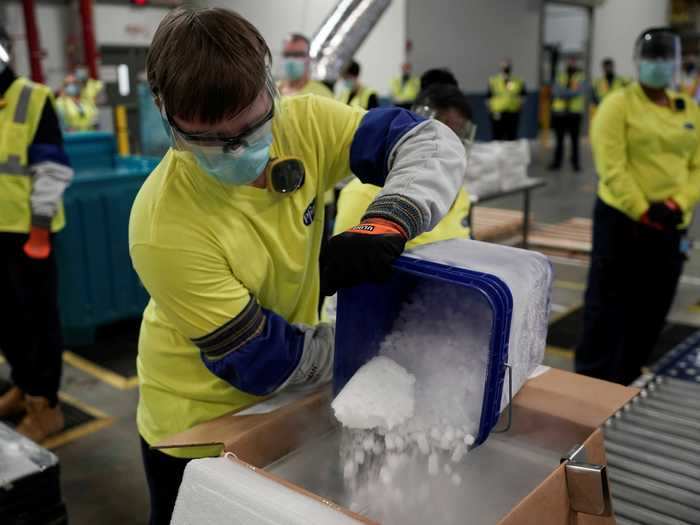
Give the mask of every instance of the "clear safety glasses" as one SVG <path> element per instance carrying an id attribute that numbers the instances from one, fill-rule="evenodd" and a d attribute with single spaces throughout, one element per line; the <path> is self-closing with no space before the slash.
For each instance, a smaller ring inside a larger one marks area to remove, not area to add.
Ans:
<path id="1" fill-rule="evenodd" d="M 464 125 L 459 129 L 453 130 L 464 144 L 467 152 L 467 157 L 468 157 L 475 139 L 477 127 L 472 121 L 466 119 Z M 412 108 L 412 112 L 427 119 L 436 119 L 438 112 L 435 108 L 427 105 L 415 106 Z"/>
<path id="2" fill-rule="evenodd" d="M 189 151 L 199 158 L 220 158 L 223 153 L 235 158 L 240 157 L 247 149 L 265 139 L 272 130 L 272 121 L 278 111 L 279 93 L 268 69 L 264 90 L 268 94 L 270 108 L 267 113 L 241 133 L 234 136 L 222 136 L 218 134 L 205 132 L 201 133 L 189 133 L 179 128 L 163 105 L 161 105 L 161 115 L 163 119 L 169 125 L 172 144 L 176 149 Z"/>

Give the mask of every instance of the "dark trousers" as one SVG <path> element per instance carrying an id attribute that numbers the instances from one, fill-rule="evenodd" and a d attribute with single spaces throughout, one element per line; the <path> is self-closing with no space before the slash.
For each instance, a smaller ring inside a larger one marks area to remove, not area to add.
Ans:
<path id="1" fill-rule="evenodd" d="M 579 157 L 579 149 L 580 133 L 582 121 L 582 114 L 574 113 L 552 113 L 552 127 L 555 133 L 556 142 L 554 158 L 552 162 L 553 167 L 560 167 L 562 163 L 564 151 L 564 142 L 566 135 L 569 135 L 571 140 L 571 162 L 573 167 L 577 168 L 580 166 Z"/>
<path id="2" fill-rule="evenodd" d="M 576 351 L 575 362 L 576 372 L 621 384 L 629 384 L 639 376 L 657 341 L 673 301 L 685 258 L 679 249 L 685 231 L 660 232 L 636 222 L 598 199 L 595 205 L 593 224 L 593 246 L 585 299 L 583 337 Z"/>
<path id="3" fill-rule="evenodd" d="M 144 439 L 140 437 L 142 456 L 150 497 L 150 516 L 149 525 L 169 525 L 186 465 L 191 460 L 170 456 L 158 450 L 151 449 Z"/>
<path id="4" fill-rule="evenodd" d="M 56 262 L 53 250 L 47 259 L 39 260 L 30 258 L 22 251 L 28 235 L 0 232 L 0 348 L 10 366 L 13 383 L 28 395 L 46 397 L 52 405 L 56 404 L 62 369 L 62 343 L 57 291 L 58 283 Z"/>
<path id="5" fill-rule="evenodd" d="M 520 112 L 505 112 L 499 114 L 499 118 L 496 118 L 492 113 L 491 118 L 493 140 L 506 141 L 510 141 L 517 140 L 518 136 L 519 122 Z"/>

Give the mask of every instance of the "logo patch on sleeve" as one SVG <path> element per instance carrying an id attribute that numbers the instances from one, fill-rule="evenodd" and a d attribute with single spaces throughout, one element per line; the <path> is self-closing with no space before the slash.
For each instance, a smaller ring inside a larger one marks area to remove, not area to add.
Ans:
<path id="1" fill-rule="evenodd" d="M 313 221 L 315 217 L 316 198 L 314 198 L 304 212 L 303 217 L 303 221 L 306 226 L 309 226 Z"/>
<path id="2" fill-rule="evenodd" d="M 686 122 L 684 125 L 684 128 L 690 130 L 694 130 L 695 128 L 694 124 L 690 122 Z"/>

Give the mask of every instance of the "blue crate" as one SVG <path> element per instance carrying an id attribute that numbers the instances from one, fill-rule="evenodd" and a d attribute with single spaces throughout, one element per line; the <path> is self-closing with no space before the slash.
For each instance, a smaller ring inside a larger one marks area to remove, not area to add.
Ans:
<path id="1" fill-rule="evenodd" d="M 59 271 L 59 301 L 65 344 L 69 346 L 93 343 L 97 326 L 125 319 L 140 317 L 147 302 L 148 296 L 132 267 L 128 247 L 128 227 L 130 211 L 135 197 L 149 172 L 141 170 L 84 176 L 75 180 L 65 193 L 64 201 L 67 223 L 66 228 L 57 235 L 54 243 Z"/>
<path id="2" fill-rule="evenodd" d="M 93 170 L 109 170 L 114 168 L 115 160 L 117 154 L 114 136 L 112 133 L 96 131 L 90 131 L 86 132 L 69 132 L 64 134 L 64 148 L 74 170 L 79 174 Z"/>
<path id="3" fill-rule="evenodd" d="M 334 374 L 334 392 L 337 394 L 358 369 L 378 354 L 381 342 L 391 330 L 403 304 L 418 287 L 440 282 L 464 288 L 466 293 L 477 294 L 483 299 L 483 304 L 491 310 L 491 327 L 487 369 L 479 430 L 475 440 L 477 445 L 484 442 L 499 419 L 508 355 L 511 321 L 513 310 L 513 297 L 509 288 L 501 279 L 493 275 L 450 266 L 444 264 L 402 256 L 395 262 L 393 275 L 387 282 L 380 284 L 364 284 L 353 288 L 341 290 L 338 294 L 338 313 L 336 323 Z"/>

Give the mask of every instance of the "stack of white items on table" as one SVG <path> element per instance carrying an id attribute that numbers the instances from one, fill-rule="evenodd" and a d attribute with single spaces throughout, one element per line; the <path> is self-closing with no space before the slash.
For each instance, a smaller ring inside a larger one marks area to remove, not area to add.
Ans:
<path id="1" fill-rule="evenodd" d="M 352 498 L 352 510 L 369 509 L 369 516 L 382 522 L 409 524 L 430 522 L 434 525 L 452 523 L 466 456 L 480 430 L 492 323 L 491 310 L 481 295 L 452 284 L 432 282 L 417 288 L 403 306 L 398 318 L 380 346 L 379 354 L 356 372 L 333 401 L 334 414 L 344 427 L 341 455 L 345 481 Z M 512 292 L 513 308 L 509 337 L 508 362 L 512 369 L 512 391 L 514 396 L 543 359 L 549 313 L 552 270 L 548 260 L 538 253 L 469 240 L 452 240 L 419 247 L 406 256 L 489 274 L 501 279 Z M 506 378 L 500 405 L 502 411 L 510 401 Z M 440 497 L 441 514 L 435 514 L 436 493 Z"/>
<path id="2" fill-rule="evenodd" d="M 528 140 L 523 139 L 516 141 L 494 141 L 474 144 L 471 150 L 468 166 L 465 177 L 465 183 L 470 194 L 477 196 L 482 196 L 508 190 L 527 180 L 527 169 L 531 161 L 530 147 Z"/>

